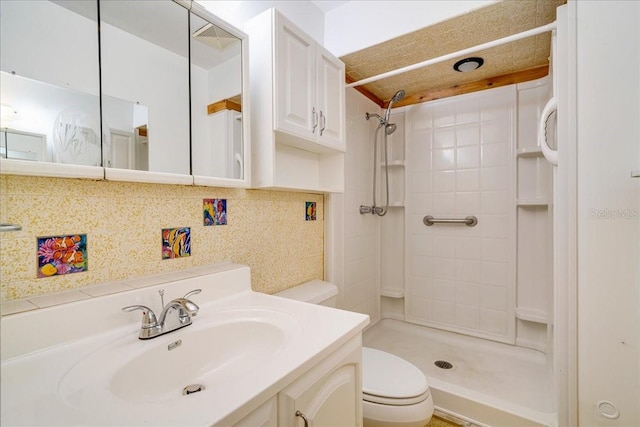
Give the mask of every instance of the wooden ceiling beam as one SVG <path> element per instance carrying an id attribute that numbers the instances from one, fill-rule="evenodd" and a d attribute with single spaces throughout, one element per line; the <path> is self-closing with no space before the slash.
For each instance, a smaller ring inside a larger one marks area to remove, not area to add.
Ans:
<path id="1" fill-rule="evenodd" d="M 416 104 L 449 97 L 494 88 L 538 79 L 548 75 L 549 69 L 549 65 L 545 65 L 503 75 L 468 83 L 441 88 L 431 89 L 415 94 L 409 94 L 402 100 L 393 104 L 393 108 Z M 364 86 L 359 86 L 354 88 L 383 109 L 388 107 L 388 101 L 382 100 Z M 349 83 L 355 81 L 347 76 L 346 82 Z"/>
<path id="2" fill-rule="evenodd" d="M 365 87 L 366 86 L 358 86 L 353 88 L 372 101 L 380 107 L 383 108 L 384 102 L 384 101 L 379 98 Z M 346 83 L 348 84 L 352 83 L 356 80 L 348 76 L 346 76 Z"/>
<path id="3" fill-rule="evenodd" d="M 443 88 L 433 89 L 414 94 L 409 94 L 402 100 L 393 104 L 393 108 L 416 104 L 458 95 L 515 84 L 538 79 L 548 75 L 549 69 L 548 65 L 541 66 L 503 75 L 463 84 Z M 387 108 L 388 102 L 384 101 L 382 107 Z"/>

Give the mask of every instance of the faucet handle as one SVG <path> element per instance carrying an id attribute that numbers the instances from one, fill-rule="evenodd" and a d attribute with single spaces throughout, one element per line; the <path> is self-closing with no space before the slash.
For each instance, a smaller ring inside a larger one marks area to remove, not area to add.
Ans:
<path id="1" fill-rule="evenodd" d="M 187 293 L 187 294 L 182 298 L 187 299 L 193 295 L 198 294 L 203 290 L 200 289 L 196 289 Z"/>
<path id="2" fill-rule="evenodd" d="M 146 329 L 157 327 L 158 325 L 157 319 L 155 313 L 149 308 L 143 305 L 134 305 L 130 306 L 122 307 L 122 311 L 131 312 L 137 310 L 143 311 L 143 316 L 141 328 Z"/>

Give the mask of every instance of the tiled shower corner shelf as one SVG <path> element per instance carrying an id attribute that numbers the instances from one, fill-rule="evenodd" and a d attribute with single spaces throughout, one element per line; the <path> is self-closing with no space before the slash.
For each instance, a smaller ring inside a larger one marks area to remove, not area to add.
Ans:
<path id="1" fill-rule="evenodd" d="M 534 309 L 522 308 L 516 308 L 515 310 L 516 318 L 521 320 L 538 323 L 545 324 L 548 322 L 548 317 L 546 313 L 539 310 Z"/>
<path id="2" fill-rule="evenodd" d="M 391 160 L 393 161 L 389 161 L 388 165 L 384 165 L 386 164 L 383 162 L 380 163 L 380 167 L 405 167 L 405 161 L 403 160 Z"/>
<path id="3" fill-rule="evenodd" d="M 402 289 L 381 289 L 380 294 L 381 296 L 393 298 L 404 298 L 404 290 Z"/>
<path id="4" fill-rule="evenodd" d="M 517 199 L 517 205 L 520 206 L 548 206 L 550 201 L 546 198 L 519 198 L 521 199 Z"/>
<path id="5" fill-rule="evenodd" d="M 516 153 L 517 157 L 526 158 L 530 158 L 541 157 L 543 156 L 542 151 L 539 147 L 526 147 L 522 148 L 518 148 Z"/>

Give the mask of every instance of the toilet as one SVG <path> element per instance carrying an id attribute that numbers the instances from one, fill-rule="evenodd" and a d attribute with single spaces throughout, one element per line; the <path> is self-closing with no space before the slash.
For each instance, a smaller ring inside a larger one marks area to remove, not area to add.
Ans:
<path id="1" fill-rule="evenodd" d="M 402 358 L 386 352 L 371 348 L 363 347 L 362 361 L 363 407 L 364 427 L 423 427 L 430 421 L 434 410 L 433 401 L 425 375 L 415 366 Z M 333 284 L 319 280 L 314 280 L 275 294 L 276 296 L 332 307 L 336 306 L 337 287 Z"/>

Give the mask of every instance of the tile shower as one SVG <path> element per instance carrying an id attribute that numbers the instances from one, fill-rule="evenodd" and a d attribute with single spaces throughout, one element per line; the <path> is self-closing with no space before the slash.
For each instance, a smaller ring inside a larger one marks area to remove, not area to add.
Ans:
<path id="1" fill-rule="evenodd" d="M 378 107 L 357 93 L 347 92 L 348 138 L 346 182 L 343 210 L 345 226 L 344 247 L 344 308 L 362 311 L 381 321 L 364 334 L 365 344 L 400 355 L 421 368 L 430 380 L 436 406 L 454 413 L 466 413 L 492 425 L 529 424 L 522 418 L 508 418 L 515 414 L 546 424 L 553 411 L 550 375 L 552 291 L 548 254 L 551 240 L 550 220 L 551 171 L 536 146 L 536 121 L 551 91 L 546 78 L 541 80 L 414 105 L 396 111 L 389 121 L 399 125 L 389 142 L 390 209 L 383 218 L 358 214 L 358 205 L 370 202 L 373 170 L 373 129 L 365 120 L 365 112 L 378 113 Z M 462 224 L 436 224 L 426 227 L 423 219 L 427 214 L 437 218 L 463 218 L 475 215 L 479 223 L 472 228 Z M 445 372 L 433 365 L 439 359 L 452 361 L 454 368 Z M 468 411 L 473 400 L 477 414 Z"/>
<path id="2" fill-rule="evenodd" d="M 511 167 L 515 135 L 516 93 L 515 86 L 467 95 L 463 101 L 454 98 L 428 103 L 411 110 L 408 126 L 409 152 L 407 167 L 410 177 L 407 195 L 409 254 L 406 318 L 412 322 L 506 342 L 513 342 L 515 331 L 514 301 L 515 265 L 515 224 L 513 172 Z M 428 227 L 422 223 L 425 213 L 440 218 L 463 218 L 471 214 L 478 218 L 478 225 L 473 227 L 457 224 L 438 224 Z"/>

